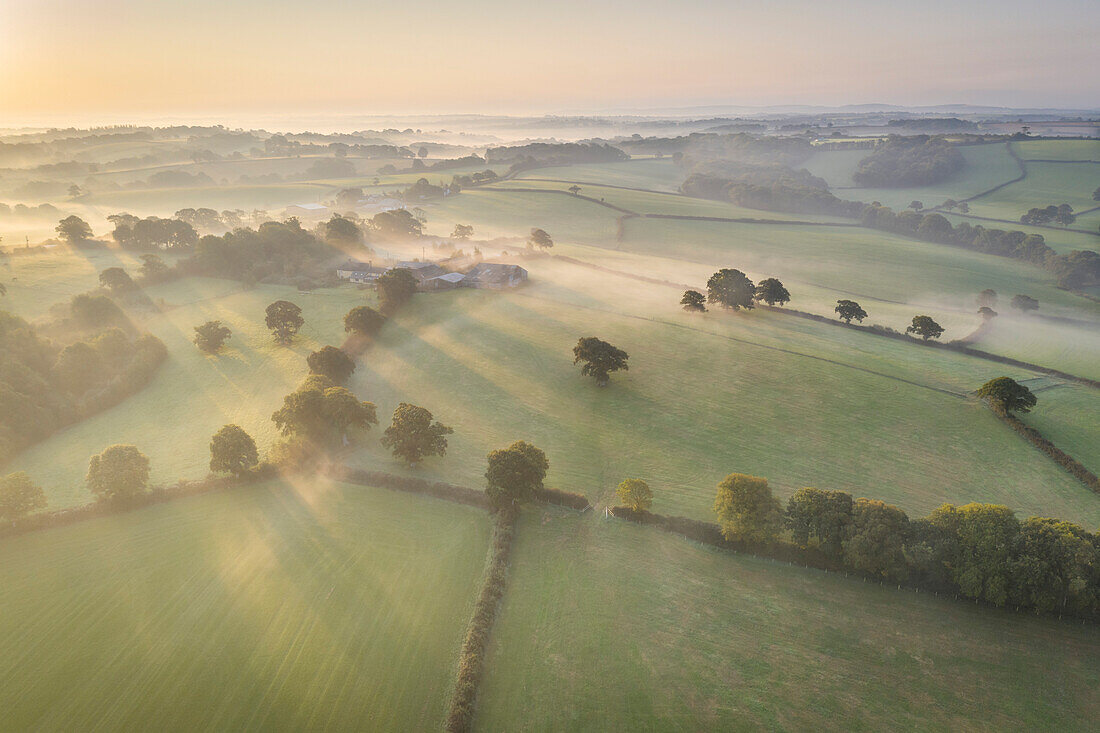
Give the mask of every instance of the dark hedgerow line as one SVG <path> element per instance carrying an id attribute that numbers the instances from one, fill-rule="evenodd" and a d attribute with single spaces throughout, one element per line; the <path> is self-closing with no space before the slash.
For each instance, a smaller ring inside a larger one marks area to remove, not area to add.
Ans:
<path id="1" fill-rule="evenodd" d="M 516 519 L 519 513 L 512 508 L 495 511 L 491 543 L 485 569 L 484 580 L 467 629 L 459 660 L 457 677 L 444 727 L 448 733 L 465 733 L 471 730 L 475 713 L 478 689 L 484 671 L 486 654 L 491 630 L 507 584 L 507 567 L 514 542 Z"/>
<path id="2" fill-rule="evenodd" d="M 1083 483 L 1094 492 L 1100 493 L 1100 478 L 1074 458 L 1056 446 L 1036 429 L 1027 425 L 1014 415 L 1010 414 L 1002 414 L 994 410 L 995 414 L 1019 434 L 1052 459 L 1068 472 Z"/>

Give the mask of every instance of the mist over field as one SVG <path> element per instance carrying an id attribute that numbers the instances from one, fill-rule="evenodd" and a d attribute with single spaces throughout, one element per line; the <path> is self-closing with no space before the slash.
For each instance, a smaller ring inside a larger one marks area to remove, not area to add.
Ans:
<path id="1" fill-rule="evenodd" d="M 771 4 L 483 3 L 476 11 L 431 1 L 410 6 L 106 0 L 80 4 L 0 2 L 0 410 L 0 730 L 120 730 L 1094 730 L 1100 707 L 1100 82 L 1100 5 L 1076 0 L 1047 3 Z"/>

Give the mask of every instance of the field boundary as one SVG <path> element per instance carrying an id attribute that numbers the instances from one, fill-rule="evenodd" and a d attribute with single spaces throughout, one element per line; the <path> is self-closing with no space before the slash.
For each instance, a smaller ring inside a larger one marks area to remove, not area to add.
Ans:
<path id="1" fill-rule="evenodd" d="M 815 548 L 803 547 L 784 541 L 774 542 L 769 544 L 725 539 L 718 524 L 677 516 L 660 515 L 646 511 L 637 511 L 625 506 L 608 507 L 609 516 L 645 526 L 653 527 L 697 543 L 734 553 L 751 556 L 828 573 L 838 573 L 888 588 L 892 586 L 918 593 L 923 592 L 958 600 L 962 598 L 956 588 L 946 584 L 941 585 L 926 579 L 922 582 L 910 580 L 885 579 L 843 565 L 829 558 Z M 1009 605 L 997 606 L 979 598 L 965 599 L 992 610 L 1018 614 L 1019 610 L 1013 611 Z M 1079 619 L 1083 624 L 1097 621 L 1097 617 L 1072 615 L 1068 618 Z M 1062 619 L 1062 615 L 1051 612 L 1042 615 Z"/>
<path id="2" fill-rule="evenodd" d="M 994 414 L 1025 439 L 1053 460 L 1066 471 L 1095 493 L 1100 494 L 1100 478 L 1076 459 L 1059 448 L 1036 429 L 1028 425 L 1014 415 L 993 410 Z"/>
<path id="3" fill-rule="evenodd" d="M 466 733 L 472 729 L 480 683 L 486 666 L 486 654 L 492 630 L 508 582 L 508 565 L 514 543 L 518 511 L 512 508 L 495 512 L 491 541 L 483 575 L 483 581 L 467 628 L 459 658 L 456 680 L 444 726 L 447 733 Z"/>

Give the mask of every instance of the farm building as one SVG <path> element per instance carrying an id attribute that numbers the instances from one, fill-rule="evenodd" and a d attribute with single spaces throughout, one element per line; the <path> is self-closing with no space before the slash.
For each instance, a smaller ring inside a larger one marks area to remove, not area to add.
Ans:
<path id="1" fill-rule="evenodd" d="M 374 281 L 390 268 L 376 267 L 369 262 L 367 263 L 349 260 L 337 268 L 336 273 L 339 278 L 349 280 L 356 283 L 365 283 Z"/>
<path id="2" fill-rule="evenodd" d="M 529 275 L 525 269 L 517 265 L 494 263 L 479 263 L 467 272 L 463 284 L 468 287 L 498 289 L 515 287 L 527 281 Z"/>
<path id="3" fill-rule="evenodd" d="M 431 262 L 411 261 L 402 261 L 394 265 L 395 269 L 409 269 L 419 282 L 423 282 L 428 279 L 440 276 L 446 274 L 445 270 L 437 264 Z"/>
<path id="4" fill-rule="evenodd" d="M 439 276 L 429 278 L 423 281 L 420 286 L 422 290 L 429 291 L 441 291 L 454 289 L 464 284 L 465 276 L 461 273 L 447 273 Z"/>
<path id="5" fill-rule="evenodd" d="M 330 211 L 329 207 L 321 204 L 313 203 L 305 203 L 301 204 L 288 206 L 283 214 L 287 217 L 312 218 L 325 217 Z"/>

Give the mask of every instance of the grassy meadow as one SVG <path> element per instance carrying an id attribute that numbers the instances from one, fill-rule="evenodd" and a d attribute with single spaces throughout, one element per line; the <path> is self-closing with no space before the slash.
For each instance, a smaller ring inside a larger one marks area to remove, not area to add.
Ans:
<path id="1" fill-rule="evenodd" d="M 199 478 L 208 472 L 210 438 L 223 424 L 236 423 L 249 432 L 263 451 L 278 437 L 270 416 L 308 372 L 305 356 L 326 344 L 341 345 L 345 337 L 341 318 L 353 306 L 367 302 L 366 293 L 351 287 L 302 293 L 290 287 L 260 286 L 246 290 L 240 284 L 226 280 L 191 278 L 153 287 L 146 292 L 155 300 L 164 299 L 161 310 L 138 323 L 166 343 L 170 355 L 149 386 L 112 408 L 68 428 L 22 453 L 11 463 L 11 470 L 26 470 L 44 487 L 53 508 L 85 503 L 90 499 L 83 483 L 89 457 L 114 443 L 134 443 L 151 458 L 151 480 L 156 483 Z M 270 302 L 286 298 L 301 306 L 306 323 L 297 339 L 288 347 L 277 345 L 264 325 L 264 310 Z M 194 327 L 208 320 L 220 320 L 234 332 L 221 353 L 211 356 L 202 353 L 193 345 Z"/>
<path id="2" fill-rule="evenodd" d="M 493 635 L 476 723 L 481 730 L 892 730 L 1091 729 L 1100 713 L 1100 640 L 1091 627 L 976 607 L 949 599 L 863 583 L 837 575 L 724 552 L 619 520 L 545 510 L 527 512 L 519 528 L 510 582 Z"/>
<path id="3" fill-rule="evenodd" d="M 313 480 L 276 482 L 183 500 L 0 541 L 0 697 L 6 730 L 268 730 L 272 729 L 429 730 L 440 727 L 454 675 L 454 665 L 484 562 L 490 524 L 482 511 L 453 504 L 375 489 Z"/>

